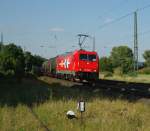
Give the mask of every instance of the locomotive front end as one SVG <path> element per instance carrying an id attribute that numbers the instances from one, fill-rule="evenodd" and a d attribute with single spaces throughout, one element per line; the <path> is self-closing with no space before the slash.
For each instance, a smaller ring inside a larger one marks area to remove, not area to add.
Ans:
<path id="1" fill-rule="evenodd" d="M 78 68 L 78 72 L 77 70 L 76 75 L 79 79 L 83 80 L 81 79 L 85 80 L 84 79 L 89 81 L 90 80 L 97 80 L 99 77 L 99 58 L 97 53 L 95 52 L 93 52 L 81 50 L 80 52 L 79 50 L 78 57 L 78 64 L 77 62 Z"/>

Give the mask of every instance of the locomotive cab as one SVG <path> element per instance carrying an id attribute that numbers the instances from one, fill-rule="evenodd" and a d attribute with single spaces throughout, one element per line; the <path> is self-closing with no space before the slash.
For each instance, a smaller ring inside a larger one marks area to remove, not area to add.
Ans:
<path id="1" fill-rule="evenodd" d="M 96 52 L 87 51 L 83 50 L 80 50 L 78 54 L 78 72 L 77 70 L 76 75 L 79 79 L 94 80 L 95 80 L 99 78 L 99 60 L 98 56 Z"/>

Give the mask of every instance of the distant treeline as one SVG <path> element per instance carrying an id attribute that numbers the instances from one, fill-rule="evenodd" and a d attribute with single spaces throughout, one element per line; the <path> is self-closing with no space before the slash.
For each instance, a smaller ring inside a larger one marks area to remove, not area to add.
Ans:
<path id="1" fill-rule="evenodd" d="M 43 62 L 45 59 L 40 56 L 36 55 L 33 55 L 29 52 L 24 52 L 22 48 L 21 47 L 16 45 L 12 43 L 11 43 L 7 45 L 3 45 L 1 42 L 0 45 L 0 78 L 5 77 L 15 78 L 20 79 L 25 76 L 25 75 L 29 73 L 38 74 L 41 66 Z"/>
<path id="2" fill-rule="evenodd" d="M 113 48 L 109 57 L 100 57 L 100 70 L 104 72 L 106 72 L 115 73 L 119 75 L 124 74 L 133 73 L 134 62 L 133 57 L 134 57 L 133 54 L 132 49 L 128 48 L 130 47 L 124 46 L 119 46 L 117 47 L 113 47 Z M 138 65 L 139 69 L 139 73 L 150 74 L 150 50 L 146 50 L 143 55 L 143 56 L 145 60 L 145 62 L 139 62 Z"/>

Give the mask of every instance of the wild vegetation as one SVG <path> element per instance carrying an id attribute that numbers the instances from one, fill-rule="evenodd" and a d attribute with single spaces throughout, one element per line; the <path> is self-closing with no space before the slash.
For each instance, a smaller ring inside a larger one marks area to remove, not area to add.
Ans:
<path id="1" fill-rule="evenodd" d="M 115 131 L 117 130 L 122 131 L 131 131 L 135 130 L 140 131 L 149 131 L 150 129 L 149 122 L 150 124 L 150 107 L 149 103 L 145 103 L 148 101 L 143 99 L 135 101 L 131 99 L 125 98 L 126 99 L 121 98 L 121 94 L 115 93 L 115 92 L 107 94 L 106 92 L 101 89 L 90 89 L 86 87 L 80 85 L 72 84 L 72 82 L 59 80 L 47 77 L 41 77 L 37 79 L 23 79 L 22 83 L 18 85 L 16 82 L 11 81 L 11 85 L 7 82 L 2 82 L 0 90 L 0 130 L 14 130 L 18 131 L 31 130 L 39 130 L 66 131 L 82 131 L 101 130 L 106 131 L 110 130 Z M 86 110 L 83 114 L 83 120 L 80 119 L 80 114 L 77 110 L 77 103 L 82 97 L 86 102 Z M 68 110 L 72 110 L 77 114 L 77 119 L 70 120 L 66 118 L 66 113 Z"/>
<path id="2" fill-rule="evenodd" d="M 4 45 L 0 43 L 0 77 L 10 78 L 15 78 L 20 79 L 24 77 L 25 73 L 31 73 L 38 74 L 38 70 L 41 66 L 43 62 L 45 59 L 39 56 L 35 55 L 33 55 L 29 52 L 24 52 L 20 46 L 16 46 L 15 44 L 11 43 L 7 45 Z"/>
<path id="3" fill-rule="evenodd" d="M 143 56 L 145 60 L 145 65 L 148 67 L 150 67 L 150 50 L 146 50 L 143 55 Z"/>
<path id="4" fill-rule="evenodd" d="M 118 75 L 113 75 L 108 73 L 104 73 L 103 75 L 103 72 L 100 76 L 101 79 L 115 80 L 120 81 L 132 82 L 139 83 L 150 83 L 150 76 L 149 74 L 145 75 L 147 74 L 139 74 L 135 76 L 125 75 L 122 76 Z"/>
<path id="5" fill-rule="evenodd" d="M 131 49 L 129 47 L 125 46 L 119 46 L 117 47 L 113 47 L 112 51 L 109 57 L 101 57 L 100 60 L 100 64 L 101 72 L 104 72 L 107 76 L 108 74 L 110 75 L 114 74 L 119 76 L 123 76 L 125 74 L 129 74 L 129 75 L 133 74 L 134 76 L 133 69 L 133 53 Z M 143 55 L 143 56 L 145 60 L 145 62 L 143 63 L 139 63 L 139 71 L 135 73 L 146 74 L 150 74 L 149 71 L 150 73 L 150 50 L 146 50 Z"/>

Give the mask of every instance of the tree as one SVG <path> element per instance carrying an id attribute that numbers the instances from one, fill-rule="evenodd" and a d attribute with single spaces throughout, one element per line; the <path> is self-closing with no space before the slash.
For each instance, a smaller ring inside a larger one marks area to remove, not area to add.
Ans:
<path id="1" fill-rule="evenodd" d="M 106 57 L 102 57 L 101 59 L 100 57 L 100 70 L 103 71 L 107 71 L 112 72 L 112 64 L 110 58 Z"/>
<path id="2" fill-rule="evenodd" d="M 43 62 L 46 60 L 40 56 L 36 55 L 33 56 L 30 52 L 26 52 L 24 53 L 25 61 L 25 69 L 28 73 L 29 72 L 31 71 L 33 66 L 36 67 L 41 67 Z"/>
<path id="3" fill-rule="evenodd" d="M 36 55 L 34 55 L 33 58 L 32 72 L 33 74 L 40 75 L 41 73 L 41 67 L 43 63 L 45 60 L 45 59 L 40 56 Z"/>
<path id="4" fill-rule="evenodd" d="M 34 59 L 33 55 L 29 52 L 25 52 L 24 54 L 25 60 L 25 70 L 26 72 L 30 72 L 32 69 Z"/>
<path id="5" fill-rule="evenodd" d="M 0 52 L 2 49 L 3 45 L 0 41 Z"/>
<path id="6" fill-rule="evenodd" d="M 145 65 L 148 67 L 150 67 L 150 50 L 146 50 L 143 55 L 143 56 L 145 60 Z"/>
<path id="7" fill-rule="evenodd" d="M 25 71 L 29 73 L 33 72 L 31 73 L 36 74 L 40 74 L 42 63 L 46 60 L 40 56 L 36 55 L 32 55 L 30 52 L 26 52 L 24 53 L 25 61 Z"/>
<path id="8" fill-rule="evenodd" d="M 33 58 L 33 65 L 36 66 L 41 67 L 43 62 L 46 60 L 47 59 L 45 59 L 38 55 L 34 55 Z"/>
<path id="9" fill-rule="evenodd" d="M 6 73 L 9 72 L 13 72 L 14 74 L 17 78 L 21 78 L 23 76 L 24 72 L 24 60 L 23 49 L 22 51 L 21 47 L 17 46 L 12 43 L 13 44 L 11 44 L 4 46 L 3 45 L 3 50 L 1 50 L 0 57 L 0 69 L 1 71 Z"/>
<path id="10" fill-rule="evenodd" d="M 117 67 L 121 68 L 123 73 L 126 73 L 132 70 L 133 66 L 133 55 L 132 51 L 129 47 L 125 46 L 120 46 L 118 47 L 114 47 L 112 50 L 110 58 L 112 63 L 113 68 L 119 68 Z"/>

